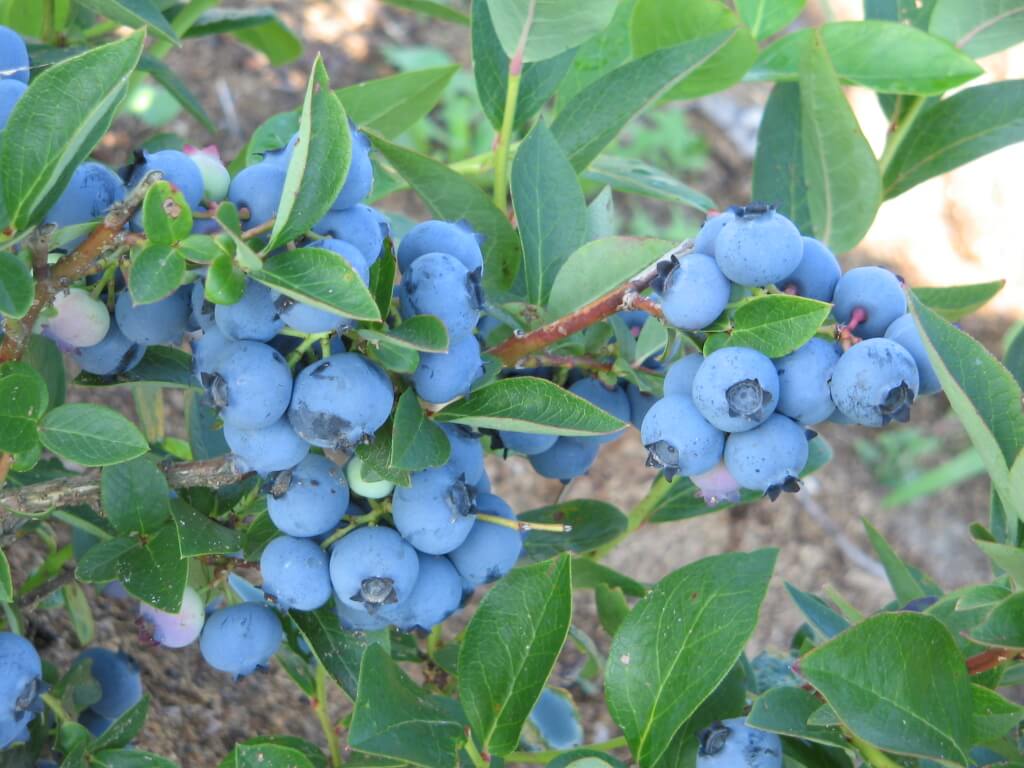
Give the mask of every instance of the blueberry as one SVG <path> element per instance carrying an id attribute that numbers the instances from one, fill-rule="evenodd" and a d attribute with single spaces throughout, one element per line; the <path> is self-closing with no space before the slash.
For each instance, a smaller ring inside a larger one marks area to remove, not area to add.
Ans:
<path id="1" fill-rule="evenodd" d="M 335 612 L 343 629 L 356 632 L 371 632 L 386 629 L 391 622 L 382 615 L 383 611 L 375 611 L 372 615 L 361 608 L 352 608 L 339 600 L 335 600 Z"/>
<path id="2" fill-rule="evenodd" d="M 86 728 L 93 737 L 97 738 L 107 731 L 113 723 L 113 720 L 101 716 L 89 709 L 85 709 L 79 716 L 79 723 Z"/>
<path id="3" fill-rule="evenodd" d="M 274 298 L 274 305 L 285 325 L 297 331 L 308 334 L 332 332 L 351 325 L 349 319 L 328 311 L 314 307 L 282 294 L 276 294 Z"/>
<path id="4" fill-rule="evenodd" d="M 399 603 L 381 607 L 380 616 L 404 631 L 419 629 L 428 631 L 451 615 L 460 607 L 462 599 L 462 579 L 447 557 L 418 553 L 418 577 L 412 591 Z"/>
<path id="5" fill-rule="evenodd" d="M 464 580 L 475 587 L 499 579 L 508 573 L 518 560 L 522 550 L 522 535 L 519 531 L 483 520 L 477 520 L 462 543 L 449 553 L 448 557 Z M 516 516 L 505 500 L 489 493 L 481 493 L 476 496 L 476 511 L 515 521 Z"/>
<path id="6" fill-rule="evenodd" d="M 190 310 L 192 325 L 199 330 L 206 331 L 215 326 L 215 312 L 216 306 L 206 298 L 204 282 L 200 279 L 193 283 L 190 296 Z"/>
<path id="7" fill-rule="evenodd" d="M 780 414 L 773 414 L 761 425 L 751 430 L 730 434 L 725 443 L 724 464 L 742 488 L 763 492 L 774 500 L 783 491 L 795 491 L 799 489 L 799 476 L 808 459 L 808 433 L 796 422 Z"/>
<path id="8" fill-rule="evenodd" d="M 12 79 L 27 84 L 29 80 L 29 58 L 26 45 L 18 33 L 8 27 L 0 25 L 0 79 Z"/>
<path id="9" fill-rule="evenodd" d="M 339 353 L 306 367 L 296 378 L 292 400 L 288 414 L 294 430 L 308 442 L 319 447 L 349 450 L 373 434 L 387 420 L 394 402 L 394 393 L 392 385 L 386 374 L 375 364 L 355 353 Z"/>
<path id="10" fill-rule="evenodd" d="M 339 211 L 351 208 L 368 196 L 372 189 L 374 177 L 372 164 L 370 158 L 371 145 L 368 139 L 350 123 L 349 128 L 351 139 L 351 152 L 350 163 L 345 181 L 339 194 L 332 205 L 331 210 Z"/>
<path id="11" fill-rule="evenodd" d="M 420 314 L 433 314 L 446 325 L 450 341 L 471 334 L 480 316 L 479 273 L 470 272 L 456 257 L 440 253 L 431 253 L 418 257 L 407 270 L 398 291 L 402 316 L 407 318 Z"/>
<path id="12" fill-rule="evenodd" d="M 411 594 L 419 573 L 419 564 L 416 551 L 393 529 L 376 526 L 358 528 L 339 540 L 333 547 L 330 559 L 330 577 L 337 600 L 353 609 L 374 613 L 380 608 L 397 603 Z"/>
<path id="13" fill-rule="evenodd" d="M 776 410 L 779 393 L 779 382 L 775 366 L 769 358 L 753 349 L 741 347 L 727 347 L 715 351 L 705 358 L 693 379 L 692 398 L 699 411 L 710 423 L 725 432 L 739 432 L 753 428 L 767 419 Z"/>
<path id="14" fill-rule="evenodd" d="M 69 353 L 82 370 L 95 375 L 106 376 L 116 375 L 132 369 L 139 364 L 147 348 L 131 340 L 121 333 L 116 320 L 112 318 L 109 329 L 103 340 L 93 346 L 73 349 Z"/>
<path id="15" fill-rule="evenodd" d="M 193 161 L 199 169 L 203 180 L 204 189 L 203 196 L 205 200 L 220 201 L 226 197 L 230 186 L 231 178 L 230 174 L 221 161 L 219 154 L 215 147 L 200 149 L 192 147 L 186 147 L 185 152 Z"/>
<path id="16" fill-rule="evenodd" d="M 235 304 L 220 304 L 215 307 L 214 316 L 217 327 L 228 339 L 266 342 L 275 337 L 285 324 L 278 311 L 271 289 L 264 285 L 248 278 L 241 298 Z"/>
<path id="17" fill-rule="evenodd" d="M 203 175 L 194 161 L 181 151 L 170 149 L 143 153 L 143 161 L 134 167 L 128 186 L 133 187 L 141 181 L 148 172 L 161 170 L 164 180 L 169 182 L 180 191 L 190 208 L 194 208 L 201 203 L 204 189 Z"/>
<path id="18" fill-rule="evenodd" d="M 854 327 L 854 333 L 861 338 L 875 338 L 883 336 L 888 327 L 907 311 L 906 298 L 899 278 L 889 270 L 879 267 L 861 267 L 850 270 L 839 279 L 835 289 L 833 314 L 840 323 L 851 324 L 855 311 L 859 310 L 863 317 Z"/>
<path id="19" fill-rule="evenodd" d="M 586 473 L 595 460 L 601 444 L 593 440 L 568 437 L 559 437 L 551 448 L 541 453 L 530 456 L 530 462 L 534 469 L 542 476 L 567 482 Z"/>
<path id="20" fill-rule="evenodd" d="M 708 505 L 713 505 L 723 501 L 736 502 L 740 500 L 740 487 L 738 483 L 725 466 L 724 462 L 721 462 L 711 469 L 698 475 L 694 475 L 689 478 L 697 488 L 696 495 L 703 499 Z"/>
<path id="21" fill-rule="evenodd" d="M 830 384 L 832 398 L 837 408 L 856 423 L 864 426 L 875 427 L 883 426 L 893 420 L 904 422 L 909 420 L 911 406 L 919 390 L 919 373 L 913 357 L 903 346 L 889 339 L 868 339 L 855 345 L 843 353 L 835 367 Z"/>
<path id="22" fill-rule="evenodd" d="M 779 398 L 777 412 L 789 417 L 801 424 L 812 425 L 827 419 L 834 410 L 829 385 L 833 370 L 842 353 L 837 344 L 818 338 L 812 338 L 799 349 L 775 361 L 779 382 Z"/>
<path id="23" fill-rule="evenodd" d="M 189 342 L 192 355 L 192 370 L 201 385 L 204 375 L 208 376 L 213 373 L 215 364 L 219 358 L 219 356 L 233 346 L 232 340 L 227 337 L 214 325 L 209 329 L 193 338 Z"/>
<path id="24" fill-rule="evenodd" d="M 346 476 L 352 492 L 366 499 L 380 499 L 389 496 L 395 487 L 394 483 L 386 480 L 378 480 L 372 481 L 364 479 L 362 471 L 364 464 L 360 456 L 354 455 L 346 465 Z"/>
<path id="25" fill-rule="evenodd" d="M 461 476 L 447 466 L 413 473 L 410 487 L 396 487 L 393 496 L 392 514 L 395 526 L 404 538 L 421 552 L 438 555 L 448 553 L 464 541 L 475 521 L 473 500 L 474 492 Z"/>
<path id="26" fill-rule="evenodd" d="M 227 197 L 238 209 L 248 208 L 250 217 L 243 223 L 246 228 L 260 226 L 276 216 L 285 180 L 285 172 L 271 164 L 263 162 L 248 167 L 239 172 L 231 181 Z"/>
<path id="27" fill-rule="evenodd" d="M 325 238 L 310 243 L 308 247 L 325 249 L 337 254 L 343 258 L 359 275 L 364 284 L 368 285 L 370 277 L 370 259 L 363 254 L 355 245 L 342 239 Z"/>
<path id="28" fill-rule="evenodd" d="M 234 455 L 236 464 L 244 471 L 254 471 L 261 475 L 293 468 L 305 458 L 309 451 L 309 444 L 302 440 L 294 431 L 286 418 L 282 418 L 266 427 L 255 429 L 241 429 L 225 423 L 223 431 L 224 439 Z"/>
<path id="29" fill-rule="evenodd" d="M 281 536 L 271 541 L 264 550 L 260 558 L 260 570 L 262 574 L 264 592 L 274 597 L 281 608 L 308 611 L 314 610 L 325 604 L 331 597 L 331 585 L 327 555 L 313 540 Z"/>
<path id="30" fill-rule="evenodd" d="M 268 513 L 276 527 L 288 536 L 311 537 L 325 533 L 336 527 L 344 515 L 349 503 L 349 490 L 339 468 L 329 460 L 319 455 L 309 455 L 290 471 L 283 472 L 274 478 L 267 500 Z"/>
<path id="31" fill-rule="evenodd" d="M 418 397 L 431 404 L 442 404 L 468 394 L 474 382 L 482 376 L 484 371 L 479 342 L 473 335 L 467 335 L 450 341 L 447 353 L 433 353 L 421 352 L 419 364 L 412 376 L 412 383 Z"/>
<path id="32" fill-rule="evenodd" d="M 60 196 L 47 213 L 43 220 L 62 228 L 85 223 L 104 216 L 113 203 L 124 199 L 127 190 L 120 177 L 104 165 L 94 162 L 86 162 L 76 168 L 70 180 Z M 70 250 L 84 240 L 84 236 L 66 245 Z"/>
<path id="33" fill-rule="evenodd" d="M 0 750 L 14 742 L 27 740 L 27 725 L 42 710 L 39 696 L 44 690 L 40 657 L 30 642 L 19 635 L 9 632 L 0 632 Z"/>
<path id="34" fill-rule="evenodd" d="M 699 746 L 695 768 L 783 768 L 782 743 L 778 735 L 756 729 L 746 725 L 743 717 L 714 722 L 698 734 Z"/>
<path id="35" fill-rule="evenodd" d="M 280 620 L 272 609 L 261 603 L 248 602 L 217 610 L 208 617 L 200 638 L 200 651 L 205 661 L 215 669 L 232 674 L 237 678 L 251 673 L 259 667 L 266 667 L 283 640 L 283 632 Z"/>
<path id="36" fill-rule="evenodd" d="M 27 85 L 18 80 L 9 79 L 0 79 L 0 131 L 5 127 L 12 112 L 17 102 L 27 89 Z"/>
<path id="37" fill-rule="evenodd" d="M 428 253 L 443 253 L 454 257 L 462 263 L 468 271 L 482 270 L 483 260 L 480 244 L 482 238 L 474 232 L 466 222 L 451 222 L 432 220 L 419 223 L 407 232 L 400 242 L 397 252 L 398 267 L 402 273 L 406 272 L 415 260 Z"/>
<path id="38" fill-rule="evenodd" d="M 467 428 L 459 425 L 442 423 L 440 427 L 448 438 L 451 448 L 451 453 L 447 466 L 471 486 L 479 482 L 484 473 L 484 456 L 483 447 L 480 437 Z"/>
<path id="39" fill-rule="evenodd" d="M 909 352 L 913 358 L 917 367 L 919 376 L 919 394 L 924 395 L 934 394 L 942 390 L 942 385 L 928 355 L 925 345 L 912 315 L 906 314 L 896 319 L 888 328 L 885 333 L 885 338 L 897 343 Z"/>
<path id="40" fill-rule="evenodd" d="M 88 707 L 96 714 L 111 721 L 116 719 L 142 699 L 143 691 L 140 672 L 133 659 L 125 654 L 98 647 L 84 649 L 75 661 L 86 659 L 91 661 L 90 675 L 97 681 L 101 689 L 101 699 Z"/>
<path id="41" fill-rule="evenodd" d="M 186 586 L 180 610 L 175 613 L 169 613 L 142 602 L 139 607 L 139 619 L 146 635 L 159 644 L 168 648 L 180 648 L 190 645 L 198 639 L 205 621 L 205 606 L 197 591 L 190 586 Z"/>
<path id="42" fill-rule="evenodd" d="M 674 395 L 683 395 L 688 396 L 692 395 L 694 377 L 704 361 L 704 356 L 698 353 L 692 353 L 682 358 L 669 367 L 663 383 L 663 391 L 665 396 Z"/>
<path id="43" fill-rule="evenodd" d="M 643 392 L 641 389 L 632 383 L 628 383 L 625 388 L 626 393 L 630 404 L 630 421 L 638 430 L 642 424 L 644 418 L 649 411 L 654 405 L 658 399 L 655 395 Z"/>
<path id="44" fill-rule="evenodd" d="M 558 439 L 557 435 L 529 433 L 500 430 L 499 435 L 504 447 L 508 450 L 528 456 L 539 454 L 544 452 L 551 448 Z"/>
<path id="45" fill-rule="evenodd" d="M 189 306 L 180 293 L 175 292 L 165 298 L 153 303 L 134 305 L 130 293 L 125 290 L 118 295 L 115 306 L 115 315 L 118 326 L 123 334 L 131 340 L 143 345 L 170 344 L 179 344 L 188 326 Z"/>
<path id="46" fill-rule="evenodd" d="M 55 295 L 52 306 L 57 315 L 45 319 L 42 326 L 44 333 L 64 347 L 89 347 L 100 343 L 108 334 L 111 323 L 111 318 L 105 303 L 93 298 L 89 291 L 74 287 Z"/>
<path id="47" fill-rule="evenodd" d="M 801 260 L 795 270 L 781 280 L 778 287 L 783 290 L 792 291 L 797 295 L 825 302 L 832 302 L 836 286 L 842 274 L 840 266 L 836 258 L 826 245 L 813 238 L 804 236 Z"/>
<path id="48" fill-rule="evenodd" d="M 529 715 L 529 720 L 533 724 L 546 747 L 557 750 L 567 750 L 580 746 L 583 739 L 583 731 L 571 699 L 567 694 L 557 692 L 545 687 Z"/>
<path id="49" fill-rule="evenodd" d="M 803 241 L 798 229 L 790 220 L 769 206 L 752 205 L 738 211 L 735 218 L 724 225 L 715 242 L 715 258 L 723 274 L 735 283 L 746 286 L 761 286 L 781 282 L 798 267 L 803 253 Z"/>
<path id="50" fill-rule="evenodd" d="M 900 610 L 907 612 L 922 612 L 933 605 L 938 601 L 938 597 L 934 595 L 928 595 L 913 599 L 906 603 Z"/>
<path id="51" fill-rule="evenodd" d="M 698 232 L 694 240 L 694 250 L 699 253 L 715 256 L 715 244 L 718 236 L 724 226 L 736 218 L 734 211 L 730 209 L 720 214 L 707 218 Z"/>
<path id="52" fill-rule="evenodd" d="M 223 423 L 244 429 L 257 429 L 269 426 L 282 417 L 288 408 L 292 392 L 292 376 L 288 364 L 278 352 L 265 344 L 253 341 L 239 341 L 228 346 L 215 360 L 211 374 L 204 377 L 214 405 L 219 408 Z"/>
<path id="53" fill-rule="evenodd" d="M 318 222 L 312 228 L 314 232 L 320 235 L 349 242 L 360 251 L 368 265 L 372 265 L 380 255 L 385 237 L 389 237 L 391 229 L 389 220 L 382 213 L 367 205 L 358 204 L 348 209 L 330 211 Z"/>
<path id="54" fill-rule="evenodd" d="M 649 453 L 647 465 L 664 470 L 668 480 L 677 474 L 688 476 L 703 473 L 714 467 L 722 457 L 725 435 L 705 420 L 690 398 L 682 395 L 670 395 L 658 401 L 646 415 L 641 428 L 641 441 Z"/>
<path id="55" fill-rule="evenodd" d="M 610 389 L 596 378 L 589 377 L 577 381 L 569 387 L 569 391 L 624 422 L 628 422 L 631 414 L 629 399 L 622 387 L 618 385 Z M 610 434 L 584 438 L 599 443 L 611 442 L 625 431 L 622 429 Z"/>
<path id="56" fill-rule="evenodd" d="M 666 321 L 672 326 L 685 330 L 699 330 L 711 324 L 724 310 L 730 299 L 731 284 L 719 268 L 713 257 L 702 253 L 691 253 L 678 261 L 665 278 L 661 291 L 661 305 Z"/>

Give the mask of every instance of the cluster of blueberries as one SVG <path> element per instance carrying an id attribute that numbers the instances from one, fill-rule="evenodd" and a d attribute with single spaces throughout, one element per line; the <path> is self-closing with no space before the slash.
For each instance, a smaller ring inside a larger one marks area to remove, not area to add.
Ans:
<path id="1" fill-rule="evenodd" d="M 774 499 L 783 491 L 799 490 L 798 479 L 808 460 L 808 440 L 815 435 L 808 427 L 827 420 L 873 427 L 908 419 L 915 396 L 938 392 L 941 387 L 911 315 L 900 278 L 882 267 L 855 267 L 843 274 L 836 258 L 823 243 L 801 234 L 792 222 L 768 205 L 734 207 L 707 220 L 695 239 L 694 251 L 668 264 L 656 282 L 666 323 L 686 331 L 700 331 L 715 322 L 737 296 L 748 294 L 750 288 L 771 288 L 831 304 L 838 331 L 829 338 L 815 337 L 788 355 L 773 360 L 753 348 L 726 345 L 706 355 L 689 354 L 672 364 L 664 378 L 663 395 L 645 412 L 640 425 L 642 442 L 649 452 L 649 465 L 661 468 L 669 479 L 678 474 L 690 477 L 707 500 L 735 499 L 741 488 L 762 492 Z"/>

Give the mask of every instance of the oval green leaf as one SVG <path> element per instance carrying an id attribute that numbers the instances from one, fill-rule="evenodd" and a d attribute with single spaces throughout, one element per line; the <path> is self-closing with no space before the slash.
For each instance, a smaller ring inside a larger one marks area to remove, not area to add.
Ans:
<path id="1" fill-rule="evenodd" d="M 21 318 L 31 306 L 34 296 L 34 282 L 32 274 L 20 256 L 9 252 L 0 252 L 0 314 L 14 318 Z"/>
<path id="2" fill-rule="evenodd" d="M 105 514 L 119 534 L 135 532 L 146 534 L 157 530 L 167 518 L 170 511 L 169 488 L 165 477 L 148 457 L 143 456 L 136 459 L 104 468 L 101 474 L 100 490 L 101 504 Z"/>
<path id="3" fill-rule="evenodd" d="M 394 413 L 389 466 L 399 470 L 416 471 L 445 464 L 450 456 L 451 448 L 447 435 L 432 421 L 426 418 L 413 390 L 408 388 L 400 397 Z"/>
<path id="4" fill-rule="evenodd" d="M 362 128 L 374 131 L 386 138 L 396 137 L 415 124 L 435 107 L 458 68 L 457 64 L 405 72 L 361 83 L 335 90 L 335 94 L 341 101 L 349 118 Z"/>
<path id="5" fill-rule="evenodd" d="M 406 320 L 396 328 L 390 329 L 387 333 L 369 329 L 360 329 L 359 335 L 367 340 L 386 343 L 419 351 L 437 353 L 448 352 L 448 340 L 447 329 L 437 317 L 430 315 L 416 315 Z"/>
<path id="6" fill-rule="evenodd" d="M 1018 0 L 975 0 L 965 3 L 954 0 L 937 0 L 931 13 L 928 26 L 931 33 L 944 37 L 969 56 L 980 58 L 1010 47 L 1024 40 L 1024 4 Z"/>
<path id="7" fill-rule="evenodd" d="M 16 453 L 31 450 L 37 443 L 37 423 L 49 407 L 49 396 L 46 381 L 32 368 L 24 362 L 11 362 L 0 365 L 0 403 L 4 404 L 0 412 L 0 452 Z"/>
<path id="8" fill-rule="evenodd" d="M 803 232 L 813 231 L 804 161 L 800 86 L 796 83 L 780 82 L 772 88 L 758 131 L 753 173 L 753 198 L 759 200 L 770 200 Z"/>
<path id="9" fill-rule="evenodd" d="M 130 460 L 144 454 L 149 447 L 145 439 L 133 423 L 117 412 L 104 406 L 78 403 L 62 405 L 46 414 L 39 424 L 39 439 L 45 447 L 62 458 L 87 466 L 105 466 Z"/>
<path id="10" fill-rule="evenodd" d="M 586 499 L 578 499 L 532 510 L 519 514 L 519 521 L 526 523 L 557 523 L 571 526 L 571 531 L 556 533 L 533 530 L 524 538 L 524 552 L 526 557 L 533 561 L 545 560 L 562 552 L 584 553 L 595 549 L 617 538 L 627 528 L 627 518 L 617 507 L 602 501 Z"/>
<path id="11" fill-rule="evenodd" d="M 754 348 L 769 357 L 780 357 L 790 353 L 804 344 L 814 336 L 831 311 L 831 305 L 811 299 L 784 294 L 771 294 L 754 298 L 740 305 L 734 313 L 733 322 L 734 327 L 725 345 Z"/>
<path id="12" fill-rule="evenodd" d="M 495 31 L 505 53 L 510 57 L 515 53 L 523 35 L 527 35 L 521 61 L 532 62 L 545 60 L 577 46 L 599 33 L 610 23 L 618 0 L 559 0 L 555 3 L 548 0 L 503 0 L 490 8 Z"/>
<path id="13" fill-rule="evenodd" d="M 146 304 L 155 302 L 167 297 L 181 285 L 186 271 L 186 262 L 178 250 L 168 245 L 152 244 L 143 248 L 133 259 L 128 285 L 134 304 Z"/>
<path id="14" fill-rule="evenodd" d="M 994 606 L 984 622 L 969 632 L 970 639 L 983 645 L 1016 649 L 1024 649 L 1024 592 L 1018 592 L 1006 598 Z"/>
<path id="15" fill-rule="evenodd" d="M 192 213 L 181 192 L 176 189 L 167 181 L 159 181 L 147 191 L 142 208 L 142 217 L 144 230 L 151 243 L 166 245 L 173 245 L 190 234 L 193 226 Z"/>
<path id="16" fill-rule="evenodd" d="M 998 293 L 1005 285 L 1005 279 L 990 282 L 946 287 L 921 287 L 915 289 L 915 293 L 923 303 L 945 319 L 954 322 L 982 307 Z"/>
<path id="17" fill-rule="evenodd" d="M 606 184 L 617 190 L 674 203 L 679 203 L 706 212 L 715 207 L 715 202 L 699 191 L 680 181 L 665 171 L 635 159 L 604 154 L 596 158 L 582 174 L 586 179 L 602 184 Z"/>

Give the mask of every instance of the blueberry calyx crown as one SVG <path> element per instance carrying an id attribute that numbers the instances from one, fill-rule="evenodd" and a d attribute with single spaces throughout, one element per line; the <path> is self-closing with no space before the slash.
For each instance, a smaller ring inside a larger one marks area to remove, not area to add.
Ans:
<path id="1" fill-rule="evenodd" d="M 911 407 L 914 401 L 914 392 L 904 380 L 896 387 L 889 390 L 879 407 L 884 426 L 894 420 L 902 423 L 909 422 Z"/>
<path id="2" fill-rule="evenodd" d="M 645 466 L 662 470 L 667 481 L 671 482 L 680 472 L 678 465 L 678 451 L 675 446 L 665 440 L 660 440 L 644 446 L 649 451 Z"/>
<path id="3" fill-rule="evenodd" d="M 754 201 L 744 206 L 733 206 L 729 208 L 738 218 L 762 216 L 769 213 L 773 213 L 777 207 L 773 204 L 761 201 Z"/>
<path id="4" fill-rule="evenodd" d="M 802 488 L 799 480 L 796 476 L 789 475 L 784 479 L 782 483 L 770 486 L 766 489 L 765 494 L 771 501 L 776 501 L 783 492 L 794 493 L 798 492 Z"/>
<path id="5" fill-rule="evenodd" d="M 40 677 L 34 677 L 25 685 L 14 702 L 14 708 L 15 720 L 21 714 L 30 712 L 36 714 L 40 714 L 43 710 L 43 704 L 40 696 L 50 688 Z"/>
<path id="6" fill-rule="evenodd" d="M 219 373 L 209 374 L 204 373 L 202 376 L 204 385 L 208 391 L 210 399 L 215 407 L 222 410 L 230 404 L 229 389 L 227 382 Z"/>
<path id="7" fill-rule="evenodd" d="M 657 277 L 651 282 L 652 288 L 655 292 L 660 294 L 664 292 L 666 282 L 669 276 L 679 265 L 679 260 L 677 256 L 673 254 L 666 259 L 657 262 L 656 267 Z"/>
<path id="8" fill-rule="evenodd" d="M 698 734 L 699 746 L 699 755 L 704 756 L 712 756 L 720 752 L 724 749 L 729 738 L 733 730 L 720 721 L 715 721 L 711 725 L 704 729 Z"/>
<path id="9" fill-rule="evenodd" d="M 772 394 L 763 388 L 757 379 L 744 379 L 730 386 L 726 392 L 726 398 L 729 416 L 744 418 L 752 421 L 759 422 L 763 420 L 763 408 L 769 404 L 773 398 Z"/>
<path id="10" fill-rule="evenodd" d="M 372 614 L 382 605 L 398 603 L 398 598 L 394 586 L 393 579 L 386 577 L 370 577 L 362 580 L 359 591 L 352 595 L 350 599 L 356 602 L 364 603 L 367 611 Z"/>
<path id="11" fill-rule="evenodd" d="M 466 484 L 464 474 L 452 483 L 445 496 L 445 501 L 451 513 L 451 518 L 453 522 L 459 518 L 469 516 L 475 509 L 475 500 L 473 490 Z"/>

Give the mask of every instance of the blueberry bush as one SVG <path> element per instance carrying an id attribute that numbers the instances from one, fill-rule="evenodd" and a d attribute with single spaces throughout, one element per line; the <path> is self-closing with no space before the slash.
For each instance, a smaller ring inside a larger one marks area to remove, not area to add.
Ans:
<path id="1" fill-rule="evenodd" d="M 116 592 L 138 601 L 140 645 L 197 646 L 225 683 L 277 662 L 312 703 L 323 743 L 257 733 L 206 764 L 277 768 L 547 765 L 559 768 L 1021 766 L 1023 707 L 1011 699 L 1024 681 L 1024 333 L 1013 337 L 1002 363 L 953 323 L 991 299 L 1002 283 L 913 288 L 884 267 L 843 268 L 837 256 L 858 244 L 885 199 L 1024 136 L 1024 89 L 1021 82 L 972 83 L 984 71 L 974 60 L 1024 40 L 1021 2 L 866 0 L 864 21 L 795 26 L 803 0 L 473 0 L 471 14 L 428 0 L 395 3 L 467 31 L 481 111 L 497 132 L 492 151 L 450 164 L 410 149 L 398 139 L 431 111 L 456 67 L 411 71 L 334 90 L 318 57 L 301 102 L 264 122 L 227 166 L 217 150 L 158 134 L 116 169 L 90 159 L 135 87 L 151 78 L 212 130 L 199 101 L 161 60 L 170 48 L 205 34 L 232 34 L 278 63 L 298 56 L 298 41 L 269 10 L 223 10 L 208 0 L 7 0 L 0 3 L 0 562 L 0 762 L 5 766 L 166 766 L 174 763 L 131 746 L 146 721 L 148 686 L 131 656 L 94 645 L 89 595 Z M 979 510 L 970 535 L 992 563 L 993 581 L 946 592 L 868 529 L 895 596 L 886 609 L 866 617 L 845 601 L 788 589 L 806 618 L 786 654 L 745 655 L 775 563 L 776 551 L 726 552 L 685 564 L 654 585 L 602 565 L 602 557 L 633 531 L 801 490 L 802 478 L 828 464 L 831 449 L 812 427 L 826 421 L 880 428 L 910 419 L 917 399 L 943 392 L 991 477 L 991 510 Z M 653 103 L 721 92 L 742 80 L 771 82 L 754 165 L 754 201 L 713 201 L 662 170 L 603 154 L 625 124 Z M 635 429 L 660 475 L 637 506 L 626 511 L 594 498 L 517 511 L 492 491 L 483 457 L 526 456 L 536 473 L 568 483 L 587 472 L 602 446 Z M 653 197 L 708 214 L 696 238 L 680 243 L 612 233 L 612 192 Z M 572 693 L 548 683 L 567 641 L 586 657 L 578 687 L 603 696 L 617 735 L 585 746 Z M 66 610 L 82 654 L 66 670 L 45 662 L 23 634 L 36 611 Z M 843 93 L 847 84 L 874 89 L 890 123 L 883 154 L 875 158 Z M 64 400 L 70 386 L 130 391 L 135 419 L 92 398 Z M 390 194 L 413 191 L 435 218 L 417 223 L 387 214 Z M 594 592 L 603 640 L 573 624 L 573 593 Z M 183 394 L 187 441 L 164 433 L 163 389 Z M 14 581 L 6 554 L 27 546 L 46 553 L 36 568 Z M 327 701 L 348 698 L 346 718 L 333 721 Z"/>

